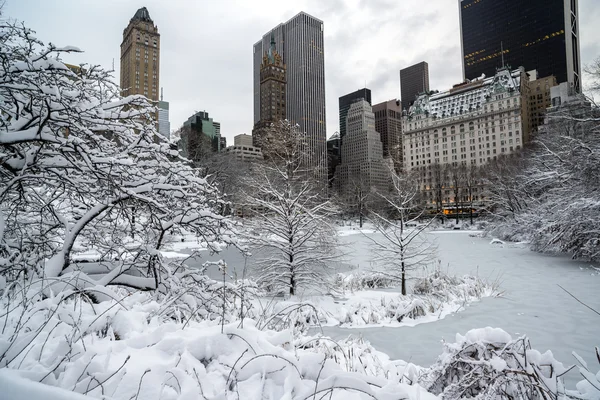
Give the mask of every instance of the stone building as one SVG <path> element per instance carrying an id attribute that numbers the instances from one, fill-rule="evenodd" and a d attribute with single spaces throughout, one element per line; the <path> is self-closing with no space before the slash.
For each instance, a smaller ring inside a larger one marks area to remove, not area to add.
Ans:
<path id="1" fill-rule="evenodd" d="M 544 124 L 544 120 L 547 108 L 551 107 L 551 88 L 557 86 L 557 81 L 555 76 L 553 75 L 541 78 L 536 78 L 537 71 L 529 74 L 530 80 L 530 85 L 531 93 L 529 98 L 530 114 L 530 124 L 532 132 L 538 132 L 538 127 Z"/>
<path id="2" fill-rule="evenodd" d="M 227 148 L 226 151 L 228 155 L 235 156 L 238 160 L 243 161 L 258 161 L 263 160 L 262 152 L 260 148 L 253 146 L 253 138 L 251 135 L 243 134 L 239 134 L 234 137 L 234 145 Z"/>
<path id="3" fill-rule="evenodd" d="M 357 186 L 363 190 L 376 191 L 382 193 L 387 192 L 390 179 L 383 157 L 383 148 L 379 134 L 375 129 L 375 118 L 371 107 L 367 101 L 362 99 L 352 103 L 348 111 L 346 124 L 346 134 L 341 144 L 341 163 L 337 168 L 335 184 L 340 194 L 352 192 Z"/>
<path id="4" fill-rule="evenodd" d="M 375 130 L 379 133 L 383 147 L 383 157 L 391 159 L 396 170 L 402 170 L 402 106 L 400 100 L 391 100 L 374 105 L 372 108 L 375 118 Z"/>
<path id="5" fill-rule="evenodd" d="M 254 147 L 262 147 L 261 139 L 265 134 L 267 129 L 273 124 L 286 119 L 286 67 L 283 63 L 281 55 L 277 52 L 274 35 L 271 33 L 271 39 L 270 46 L 263 56 L 260 68 L 260 117 L 253 130 L 252 135 Z"/>
<path id="6" fill-rule="evenodd" d="M 403 120 L 403 163 L 405 171 L 417 171 L 423 195 L 431 207 L 440 207 L 440 201 L 434 190 L 436 186 L 436 170 L 450 166 L 470 166 L 481 167 L 500 156 L 519 151 L 529 139 L 530 129 L 529 103 L 530 93 L 529 79 L 523 68 L 511 71 L 507 68 L 502 68 L 492 77 L 454 85 L 451 90 L 420 95 Z M 454 203 L 450 182 L 447 178 L 438 184 L 444 189 L 444 195 L 441 201 L 445 203 Z M 474 195 L 477 200 L 483 200 L 480 187 Z"/>
<path id="7" fill-rule="evenodd" d="M 147 9 L 144 7 L 137 10 L 137 11 L 123 32 L 123 40 L 121 44 L 120 69 L 120 85 L 123 96 L 138 94 L 143 95 L 154 102 L 159 100 L 160 45 L 160 34 Z"/>

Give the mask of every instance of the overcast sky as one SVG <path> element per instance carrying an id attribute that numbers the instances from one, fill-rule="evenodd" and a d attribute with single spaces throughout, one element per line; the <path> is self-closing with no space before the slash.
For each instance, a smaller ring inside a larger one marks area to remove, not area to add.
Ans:
<path id="1" fill-rule="evenodd" d="M 328 137 L 338 130 L 338 97 L 365 86 L 372 90 L 372 104 L 399 97 L 399 69 L 421 61 L 429 62 L 431 88 L 443 90 L 462 80 L 458 8 L 456 0 L 170 0 L 5 0 L 3 15 L 23 21 L 36 32 L 39 39 L 61 46 L 74 44 L 86 53 L 66 56 L 65 62 L 99 64 L 108 69 L 115 65 L 115 78 L 118 83 L 120 47 L 123 30 L 138 8 L 146 5 L 161 34 L 160 84 L 171 107 L 170 120 L 172 129 L 179 127 L 193 112 L 205 110 L 217 121 L 221 122 L 221 132 L 232 145 L 234 135 L 251 132 L 253 121 L 252 74 L 252 47 L 267 31 L 303 10 L 325 22 L 325 66 Z M 579 0 L 581 59 L 587 65 L 600 54 L 600 0 Z"/>

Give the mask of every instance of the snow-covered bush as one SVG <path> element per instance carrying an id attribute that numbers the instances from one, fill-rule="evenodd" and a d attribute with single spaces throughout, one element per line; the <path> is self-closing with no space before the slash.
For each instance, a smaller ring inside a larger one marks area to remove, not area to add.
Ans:
<path id="1" fill-rule="evenodd" d="M 461 277 L 453 276 L 443 273 L 438 267 L 435 271 L 421 278 L 417 279 L 413 287 L 413 293 L 418 295 L 431 296 L 439 300 L 446 301 L 452 301 L 457 299 L 480 298 L 500 295 L 498 282 L 488 282 L 478 277 L 470 275 L 465 275 Z"/>
<path id="2" fill-rule="evenodd" d="M 156 108 L 143 96 L 119 97 L 119 89 L 108 72 L 96 66 L 81 66 L 72 70 L 60 61 L 60 54 L 80 51 L 72 47 L 60 48 L 42 44 L 28 28 L 3 20 L 0 25 L 0 200 L 4 234 L 0 238 L 0 273 L 7 282 L 17 281 L 27 286 L 33 279 L 62 280 L 66 285 L 82 289 L 94 286 L 120 285 L 143 290 L 155 290 L 170 275 L 159 254 L 167 235 L 183 230 L 198 236 L 208 250 L 217 251 L 234 240 L 231 221 L 218 213 L 224 203 L 218 191 L 204 179 L 157 133 L 154 118 Z M 92 262 L 77 261 L 80 251 L 97 254 Z M 60 285 L 43 285 L 56 293 Z"/>
<path id="3" fill-rule="evenodd" d="M 338 273 L 333 280 L 331 291 L 344 293 L 348 291 L 351 292 L 368 289 L 387 288 L 397 286 L 398 281 L 384 274 L 376 272 L 353 271 L 351 274 L 342 273 Z"/>
<path id="4" fill-rule="evenodd" d="M 555 360 L 551 352 L 541 353 L 531 348 L 529 340 L 525 337 L 514 339 L 503 330 L 492 328 L 470 330 L 465 336 L 457 334 L 456 343 L 445 343 L 445 350 L 436 363 L 420 378 L 419 383 L 432 393 L 446 399 L 476 398 L 481 399 L 558 399 L 564 392 L 561 376 L 569 370 L 561 363 Z"/>
<path id="5" fill-rule="evenodd" d="M 343 340 L 335 341 L 327 337 L 319 336 L 314 337 L 303 337 L 296 340 L 296 347 L 299 349 L 312 351 L 318 354 L 323 354 L 328 359 L 332 359 L 344 370 L 348 372 L 357 372 L 371 376 L 381 377 L 391 380 L 409 384 L 416 383 L 419 376 L 423 368 L 410 363 L 390 361 L 387 355 L 379 352 L 361 337 L 350 336 Z"/>

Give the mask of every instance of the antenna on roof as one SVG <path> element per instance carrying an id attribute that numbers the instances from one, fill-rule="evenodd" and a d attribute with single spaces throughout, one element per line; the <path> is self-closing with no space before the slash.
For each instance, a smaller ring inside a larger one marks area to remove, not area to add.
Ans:
<path id="1" fill-rule="evenodd" d="M 501 40 L 501 50 L 502 64 L 502 68 L 504 68 L 505 67 L 504 62 L 504 54 L 503 47 L 503 43 Z"/>
<path id="2" fill-rule="evenodd" d="M 112 63 L 112 71 L 116 70 L 115 69 L 114 61 L 114 57 L 113 56 Z"/>
<path id="3" fill-rule="evenodd" d="M 161 89 L 161 95 L 160 100 L 163 101 L 163 92 L 164 88 L 162 86 Z"/>

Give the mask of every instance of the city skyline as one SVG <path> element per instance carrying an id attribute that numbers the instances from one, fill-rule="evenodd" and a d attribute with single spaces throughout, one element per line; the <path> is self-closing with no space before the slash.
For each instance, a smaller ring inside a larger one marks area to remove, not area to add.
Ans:
<path id="1" fill-rule="evenodd" d="M 209 18 L 202 24 L 195 23 L 196 8 L 206 10 L 205 6 L 184 2 L 166 5 L 156 1 L 134 2 L 113 2 L 108 6 L 67 0 L 58 4 L 29 0 L 8 0 L 3 8 L 4 16 L 22 20 L 42 38 L 59 46 L 73 45 L 81 48 L 86 53 L 66 55 L 63 61 L 75 64 L 82 62 L 98 64 L 110 70 L 114 59 L 115 68 L 114 81 L 119 81 L 119 54 L 123 28 L 138 8 L 146 6 L 161 32 L 161 66 L 160 81 L 171 104 L 171 121 L 173 130 L 179 127 L 189 115 L 201 107 L 211 108 L 211 115 L 223 123 L 223 135 L 232 140 L 236 134 L 251 132 L 253 122 L 251 45 L 269 29 L 303 11 L 325 21 L 325 83 L 328 137 L 338 130 L 337 103 L 339 96 L 366 85 L 373 91 L 373 104 L 399 97 L 398 70 L 419 61 L 426 60 L 430 67 L 431 90 L 449 87 L 462 80 L 459 10 L 458 1 L 435 0 L 425 11 L 415 0 L 398 4 L 384 0 L 367 3 L 363 1 L 325 4 L 313 0 L 296 2 L 293 7 L 273 1 L 248 4 L 237 2 L 211 5 L 210 11 L 215 17 L 213 22 Z M 600 44 L 594 42 L 600 31 L 593 21 L 600 17 L 600 5 L 591 0 L 581 0 L 579 4 L 582 67 L 600 55 Z M 203 51 L 191 51 L 197 47 L 200 41 Z M 74 34 L 81 31 L 91 33 L 87 35 Z M 386 7 L 385 15 L 379 12 L 382 7 Z"/>

